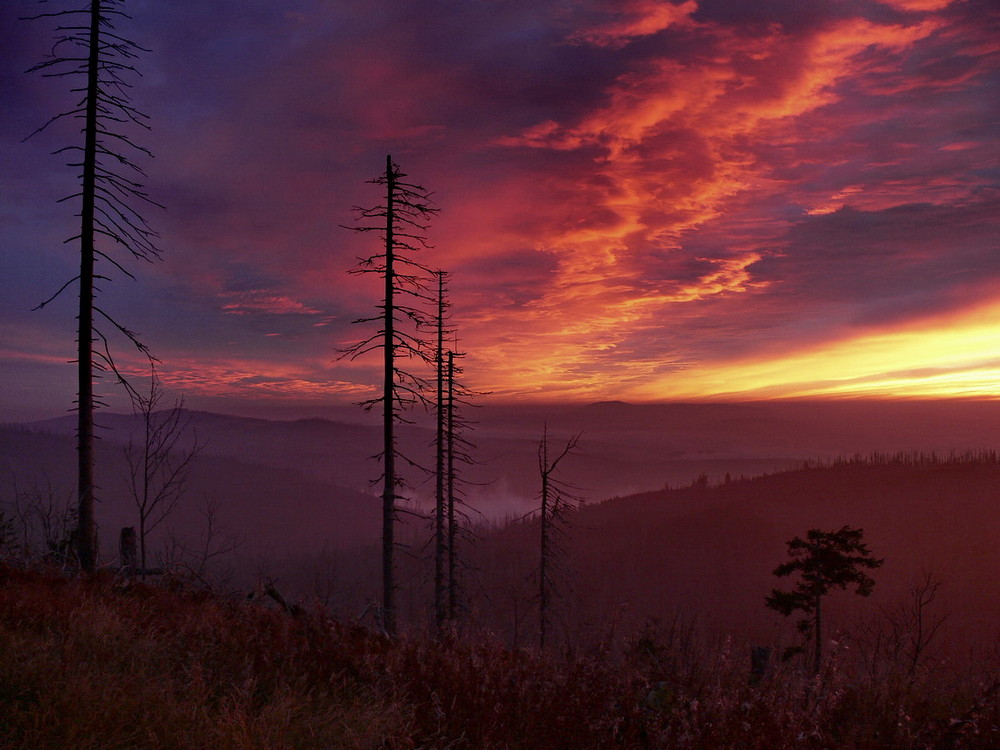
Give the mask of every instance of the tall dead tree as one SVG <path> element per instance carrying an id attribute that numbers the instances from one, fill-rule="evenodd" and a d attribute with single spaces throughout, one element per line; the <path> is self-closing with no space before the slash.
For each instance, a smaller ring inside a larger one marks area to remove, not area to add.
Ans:
<path id="1" fill-rule="evenodd" d="M 448 618 L 453 622 L 457 616 L 458 602 L 457 548 L 458 524 L 456 512 L 456 471 L 455 462 L 458 436 L 456 430 L 456 379 L 455 352 L 450 350 L 447 354 L 447 371 L 446 378 L 447 386 L 446 417 L 445 424 L 446 428 L 444 449 L 446 453 L 446 486 L 445 503 L 447 511 L 448 604 Z"/>
<path id="2" fill-rule="evenodd" d="M 354 359 L 374 351 L 381 351 L 383 372 L 381 395 L 361 403 L 366 410 L 381 405 L 383 418 L 382 475 L 378 480 L 382 485 L 382 548 L 383 628 L 391 635 L 396 633 L 395 575 L 394 558 L 398 492 L 403 483 L 399 470 L 400 461 L 417 466 L 399 452 L 396 439 L 396 425 L 409 422 L 404 415 L 415 404 L 429 405 L 425 380 L 403 365 L 407 359 L 431 364 L 430 346 L 422 335 L 432 327 L 432 319 L 422 308 L 433 301 L 428 285 L 432 271 L 412 258 L 413 253 L 429 247 L 425 235 L 429 221 L 438 210 L 431 203 L 430 195 L 422 186 L 407 182 L 399 167 L 387 155 L 384 173 L 369 182 L 385 187 L 384 203 L 371 208 L 355 207 L 361 225 L 346 228 L 362 233 L 374 232 L 382 236 L 382 251 L 361 260 L 351 273 L 381 275 L 384 292 L 378 315 L 353 321 L 357 323 L 379 323 L 378 331 L 362 341 L 341 350 L 341 355 Z"/>
<path id="3" fill-rule="evenodd" d="M 446 493 L 446 409 L 445 392 L 446 374 L 444 341 L 446 337 L 446 322 L 449 305 L 446 295 L 447 272 L 438 270 L 435 274 L 438 282 L 437 299 L 435 363 L 436 381 L 435 480 L 434 543 L 434 605 L 436 626 L 442 629 L 448 615 L 445 580 L 445 559 L 449 548 L 445 525 Z"/>
<path id="4" fill-rule="evenodd" d="M 462 561 L 459 549 L 461 538 L 471 537 L 469 513 L 473 510 L 467 504 L 463 488 L 467 483 L 460 475 L 460 465 L 475 463 L 472 454 L 475 446 L 466 436 L 473 423 L 463 415 L 463 408 L 475 405 L 469 400 L 475 396 L 489 395 L 484 392 L 473 392 L 458 380 L 463 371 L 456 362 L 464 353 L 449 349 L 446 356 L 445 392 L 445 499 L 447 564 L 448 620 L 455 621 L 459 615 L 460 603 L 460 582 L 459 567 Z"/>
<path id="5" fill-rule="evenodd" d="M 80 96 L 72 108 L 51 118 L 32 135 L 65 118 L 81 120 L 82 144 L 65 146 L 54 153 L 75 156 L 66 166 L 79 169 L 80 190 L 59 201 L 79 201 L 80 232 L 65 241 L 80 243 L 80 272 L 38 307 L 44 307 L 75 282 L 79 283 L 77 432 L 78 452 L 78 517 L 77 550 L 81 568 L 88 573 L 96 569 L 97 551 L 94 514 L 94 409 L 100 402 L 94 391 L 95 380 L 106 370 L 127 386 L 117 368 L 98 319 L 123 335 L 149 358 L 149 352 L 134 333 L 116 321 L 96 303 L 97 282 L 110 278 L 96 266 L 103 260 L 129 277 L 133 276 L 109 252 L 113 246 L 147 262 L 160 257 L 154 242 L 156 236 L 134 205 L 154 204 L 138 180 L 145 174 L 133 160 L 135 154 L 150 155 L 148 150 L 136 144 L 126 132 L 133 125 L 148 129 L 147 116 L 131 105 L 129 77 L 138 74 L 132 63 L 143 48 L 116 33 L 114 22 L 127 16 L 120 8 L 124 0 L 93 0 L 83 8 L 41 13 L 30 19 L 53 18 L 59 23 L 51 56 L 29 70 L 50 78 L 81 77 L 84 82 L 70 91 Z"/>
<path id="6" fill-rule="evenodd" d="M 580 435 L 571 436 L 555 458 L 550 458 L 549 441 L 546 424 L 538 449 L 538 468 L 541 482 L 539 515 L 540 523 L 539 604 L 539 649 L 544 650 L 547 642 L 551 601 L 556 590 L 554 579 L 554 570 L 561 547 L 561 538 L 565 532 L 564 527 L 567 512 L 578 505 L 579 498 L 571 493 L 569 485 L 557 479 L 554 475 L 560 463 L 577 447 Z"/>
<path id="7" fill-rule="evenodd" d="M 465 355 L 445 347 L 445 338 L 454 337 L 454 329 L 448 327 L 448 315 L 451 305 L 447 298 L 447 272 L 436 271 L 438 281 L 436 326 L 437 338 L 435 350 L 436 390 L 435 472 L 434 549 L 434 598 L 436 626 L 441 629 L 447 621 L 456 619 L 459 607 L 458 565 L 459 561 L 458 541 L 462 534 L 464 521 L 469 521 L 463 489 L 464 482 L 459 475 L 459 465 L 473 463 L 472 452 L 474 446 L 465 436 L 472 424 L 462 415 L 462 408 L 473 405 L 470 400 L 474 396 L 487 394 L 474 392 L 463 385 L 458 378 L 462 371 L 456 360 Z"/>

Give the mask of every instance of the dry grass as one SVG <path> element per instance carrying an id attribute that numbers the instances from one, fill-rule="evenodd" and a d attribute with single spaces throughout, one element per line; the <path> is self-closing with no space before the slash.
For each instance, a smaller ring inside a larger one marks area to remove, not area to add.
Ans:
<path id="1" fill-rule="evenodd" d="M 601 653 L 554 656 L 508 651 L 492 643 L 414 638 L 392 641 L 359 627 L 334 622 L 319 611 L 297 618 L 265 608 L 157 586 L 120 586 L 110 577 L 84 581 L 0 567 L 0 748 L 51 748 L 595 748 L 990 748 L 1000 746 L 996 670 L 985 665 L 976 676 L 948 677 L 928 669 L 913 673 L 883 664 L 876 678 L 853 666 L 853 654 L 843 648 L 832 654 L 826 672 L 815 680 L 783 667 L 756 686 L 749 682 L 743 651 L 724 643 L 712 649 L 666 632 L 647 631 L 627 644 L 624 659 L 609 660 Z"/>

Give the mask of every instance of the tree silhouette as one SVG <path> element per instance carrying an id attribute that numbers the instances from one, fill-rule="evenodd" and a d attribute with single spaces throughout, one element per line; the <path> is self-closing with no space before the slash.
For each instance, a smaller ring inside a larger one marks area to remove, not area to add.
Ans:
<path id="1" fill-rule="evenodd" d="M 149 393 L 138 395 L 135 400 L 135 411 L 141 422 L 141 445 L 130 439 L 125 449 L 125 455 L 129 468 L 128 489 L 137 510 L 139 518 L 138 540 L 140 576 L 145 577 L 147 568 L 147 536 L 161 524 L 174 509 L 183 494 L 191 467 L 202 447 L 195 436 L 191 443 L 185 444 L 184 438 L 190 424 L 190 416 L 184 410 L 182 401 L 176 401 L 171 408 L 157 411 L 164 394 L 154 367 L 151 371 Z"/>
<path id="2" fill-rule="evenodd" d="M 564 525 L 567 511 L 578 505 L 579 498 L 569 492 L 569 485 L 555 478 L 554 474 L 562 460 L 577 447 L 580 435 L 571 436 L 555 458 L 550 458 L 547 424 L 543 429 L 543 435 L 538 447 L 538 468 L 541 481 L 539 517 L 540 523 L 539 604 L 539 648 L 544 651 L 547 640 L 551 600 L 556 590 L 553 573 L 561 547 L 561 538 L 565 532 Z"/>
<path id="3" fill-rule="evenodd" d="M 459 615 L 460 603 L 460 581 L 459 568 L 465 566 L 460 550 L 460 540 L 470 541 L 475 539 L 470 516 L 474 511 L 467 502 L 464 489 L 470 482 L 461 477 L 460 466 L 474 464 L 473 452 L 476 446 L 467 436 L 475 424 L 465 416 L 465 408 L 477 406 L 470 400 L 476 396 L 486 396 L 489 392 L 473 391 L 460 382 L 459 377 L 464 372 L 457 362 L 466 354 L 453 349 L 446 352 L 445 383 L 445 428 L 444 432 L 445 474 L 445 501 L 448 605 L 447 610 L 448 619 L 455 621 Z"/>
<path id="4" fill-rule="evenodd" d="M 76 157 L 66 165 L 80 170 L 80 190 L 59 201 L 80 201 L 80 231 L 65 242 L 80 242 L 80 273 L 37 307 L 42 308 L 75 282 L 79 282 L 77 431 L 78 463 L 78 518 L 77 551 L 81 568 L 88 573 L 96 568 L 97 550 L 94 515 L 94 409 L 100 402 L 93 389 L 101 371 L 109 371 L 128 388 L 111 355 L 108 339 L 95 318 L 121 333 L 147 357 L 152 357 L 133 331 L 127 329 L 96 304 L 96 282 L 110 278 L 95 266 L 102 260 L 132 278 L 132 274 L 102 246 L 106 245 L 122 248 L 137 259 L 152 261 L 161 255 L 154 243 L 156 235 L 133 205 L 137 203 L 155 204 L 137 180 L 145 174 L 132 159 L 135 153 L 150 156 L 149 151 L 133 142 L 122 128 L 131 124 L 148 129 L 147 116 L 131 105 L 128 78 L 138 73 L 132 63 L 143 48 L 116 33 L 114 20 L 129 17 L 119 9 L 123 0 L 93 0 L 87 7 L 39 14 L 28 19 L 55 18 L 60 22 L 51 57 L 29 69 L 46 77 L 83 77 L 84 83 L 70 91 L 80 96 L 74 107 L 51 118 L 28 138 L 63 118 L 82 119 L 82 145 L 71 145 L 56 150 Z"/>
<path id="5" fill-rule="evenodd" d="M 446 476 L 447 420 L 446 383 L 447 379 L 446 357 L 444 342 L 447 333 L 446 326 L 447 314 L 450 306 L 446 296 L 448 273 L 442 270 L 435 273 L 438 282 L 436 328 L 437 339 L 435 350 L 436 394 L 435 414 L 436 418 L 435 443 L 435 500 L 434 523 L 434 605 L 436 627 L 442 628 L 448 616 L 445 575 L 446 561 L 449 546 L 446 531 Z"/>
<path id="6" fill-rule="evenodd" d="M 408 423 L 404 413 L 415 404 L 430 405 L 426 396 L 427 384 L 423 378 L 403 366 L 404 360 L 416 360 L 428 364 L 432 361 L 429 344 L 422 335 L 433 326 L 431 318 L 420 306 L 434 302 L 428 287 L 431 271 L 411 257 L 413 253 L 429 247 L 425 235 L 429 221 L 438 209 L 432 206 L 429 193 L 421 186 L 405 181 L 406 176 L 388 155 L 384 173 L 369 182 L 385 187 L 384 203 L 371 208 L 355 207 L 361 225 L 346 228 L 359 233 L 375 232 L 382 236 L 382 251 L 361 260 L 350 273 L 379 275 L 383 281 L 384 295 L 376 316 L 359 319 L 355 323 L 378 323 L 381 327 L 369 337 L 341 351 L 341 355 L 353 359 L 374 351 L 382 352 L 383 378 L 381 396 L 360 403 L 367 411 L 381 404 L 383 417 L 382 476 L 375 480 L 382 483 L 382 548 L 383 628 L 392 636 L 396 631 L 395 576 L 394 561 L 395 544 L 394 527 L 397 516 L 398 491 L 403 484 L 398 468 L 400 462 L 417 465 L 398 451 L 395 430 L 397 423 Z"/>
<path id="7" fill-rule="evenodd" d="M 875 581 L 862 570 L 878 569 L 885 560 L 874 558 L 863 540 L 863 530 L 844 525 L 839 531 L 823 532 L 817 529 L 808 530 L 806 540 L 796 537 L 788 542 L 788 554 L 794 559 L 775 568 L 772 574 L 782 577 L 800 572 L 801 580 L 792 591 L 772 590 L 771 595 L 765 598 L 766 606 L 788 616 L 798 610 L 806 616 L 797 622 L 797 629 L 808 639 L 813 639 L 813 671 L 819 673 L 822 657 L 822 600 L 834 587 L 844 589 L 853 584 L 856 594 L 867 597 L 872 591 Z M 805 650 L 801 647 L 791 647 L 785 651 L 786 658 Z"/>
<path id="8" fill-rule="evenodd" d="M 458 569 L 460 561 L 458 542 L 463 530 L 462 520 L 468 522 L 468 515 L 463 509 L 466 505 L 462 488 L 465 483 L 459 475 L 459 464 L 473 464 L 472 452 L 474 445 L 464 436 L 473 424 L 462 415 L 462 407 L 471 406 L 470 398 L 484 393 L 471 391 L 457 379 L 463 370 L 456 362 L 465 354 L 445 347 L 445 338 L 453 337 L 457 340 L 454 329 L 447 326 L 451 304 L 448 300 L 447 280 L 450 274 L 440 270 L 435 272 L 437 283 L 437 310 L 435 318 L 436 339 L 435 354 L 436 391 L 435 410 L 436 421 L 435 440 L 435 506 L 433 519 L 434 565 L 434 605 L 436 626 L 442 629 L 448 620 L 456 620 L 459 607 Z"/>

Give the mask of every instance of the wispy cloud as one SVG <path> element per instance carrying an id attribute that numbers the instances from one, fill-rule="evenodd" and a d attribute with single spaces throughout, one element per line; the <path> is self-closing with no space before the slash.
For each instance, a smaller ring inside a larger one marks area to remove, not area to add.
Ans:
<path id="1" fill-rule="evenodd" d="M 697 8 L 697 0 L 686 0 L 678 4 L 661 0 L 628 0 L 610 7 L 598 5 L 596 11 L 612 17 L 610 19 L 572 32 L 568 37 L 569 41 L 591 44 L 601 47 L 616 49 L 624 46 L 634 39 L 654 35 L 673 26 L 690 23 L 690 16 Z"/>
<path id="2" fill-rule="evenodd" d="M 452 270 L 455 311 L 471 385 L 512 396 L 595 398 L 797 392 L 800 376 L 782 369 L 760 370 L 750 355 L 782 360 L 809 351 L 808 361 L 850 369 L 841 343 L 989 302 L 1000 279 L 995 91 L 1000 70 L 1000 12 L 983 1 L 883 0 L 748 3 L 741 0 L 495 1 L 441 5 L 391 2 L 251 4 L 226 1 L 209 4 L 154 4 L 137 8 L 130 34 L 151 47 L 136 93 L 152 116 L 150 189 L 170 210 L 156 219 L 168 260 L 141 271 L 138 286 L 108 285 L 106 300 L 121 320 L 134 323 L 162 359 L 165 376 L 174 366 L 191 388 L 304 391 L 328 399 L 377 383 L 377 366 L 336 360 L 336 347 L 362 333 L 349 321 L 372 314 L 381 297 L 377 282 L 345 274 L 374 245 L 340 227 L 353 223 L 352 206 L 378 204 L 379 190 L 369 183 L 390 151 L 415 180 L 432 190 L 442 212 L 432 225 L 425 263 Z M 50 202 L 63 193 L 51 142 L 19 144 L 50 113 L 38 81 L 11 77 L 6 95 L 19 137 L 4 131 L 2 146 L 19 181 L 1 210 L 20 219 L 6 223 L 4 299 L 44 299 L 54 281 L 28 261 L 43 252 L 47 268 L 75 219 Z M 15 329 L 66 333 L 73 324 L 67 308 L 28 317 L 26 303 L 4 315 Z M 42 52 L 42 34 L 10 47 L 21 69 Z M 918 372 L 921 366 L 902 348 L 894 372 Z M 258 369 L 288 386 L 251 381 Z M 201 358 L 219 378 L 195 377 Z"/>
<path id="3" fill-rule="evenodd" d="M 253 289 L 237 291 L 226 291 L 219 294 L 222 310 L 227 313 L 242 315 L 254 313 L 263 313 L 275 315 L 321 315 L 322 311 L 308 306 L 287 296 L 263 289 Z"/>

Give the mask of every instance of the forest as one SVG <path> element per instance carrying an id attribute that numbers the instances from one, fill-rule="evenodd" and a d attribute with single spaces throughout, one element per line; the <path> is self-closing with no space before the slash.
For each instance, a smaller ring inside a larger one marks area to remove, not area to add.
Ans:
<path id="1" fill-rule="evenodd" d="M 663 489 L 587 502 L 568 515 L 557 561 L 546 648 L 540 650 L 538 600 L 539 520 L 523 506 L 502 505 L 464 541 L 459 615 L 442 631 L 435 628 L 432 486 L 398 526 L 400 635 L 388 640 L 373 608 L 381 590 L 378 498 L 335 485 L 339 465 L 310 474 L 314 451 L 359 458 L 358 482 L 367 483 L 364 456 L 379 440 L 379 426 L 310 420 L 286 423 L 191 414 L 206 447 L 192 466 L 184 500 L 154 548 L 157 566 L 172 559 L 173 570 L 142 580 L 121 570 L 111 548 L 96 579 L 79 581 L 45 540 L 40 518 L 58 519 L 72 509 L 72 419 L 3 428 L 0 449 L 5 474 L 32 469 L 38 479 L 19 483 L 20 515 L 5 487 L 5 545 L 6 649 L 7 713 L 20 747 L 56 747 L 70 738 L 121 733 L 121 747 L 140 742 L 127 732 L 148 732 L 152 747 L 219 742 L 237 747 L 405 746 L 534 747 L 675 746 L 762 747 L 989 747 L 995 742 L 998 602 L 990 593 L 999 562 L 991 531 L 999 520 L 994 496 L 1000 465 L 994 454 L 871 453 L 819 460 L 785 459 L 795 466 L 740 476 L 746 458 L 678 459 L 690 476 Z M 862 527 L 873 552 L 885 561 L 867 598 L 834 591 L 828 599 L 824 665 L 815 676 L 805 655 L 781 659 L 783 649 L 805 643 L 791 620 L 765 607 L 765 596 L 783 584 L 772 572 L 786 558 L 785 542 L 813 527 L 833 531 L 848 522 Z M 74 672 L 131 694 L 119 713 L 85 717 L 67 708 L 76 689 L 60 676 L 50 638 L 65 644 L 60 658 L 81 659 Z M 125 483 L 128 424 L 138 433 L 141 418 L 122 415 L 113 420 L 120 439 L 100 445 L 122 483 L 108 486 L 101 514 L 111 527 L 134 522 L 135 506 Z M 504 414 L 504 430 L 484 416 L 482 427 L 513 468 L 494 481 L 517 492 L 515 478 L 536 460 L 534 437 L 518 436 L 518 421 Z M 215 544 L 227 551 L 198 570 L 206 530 L 199 495 L 220 498 Z M 121 722 L 129 705 L 154 699 L 169 705 L 136 728 Z M 211 706 L 179 736 L 170 717 L 190 711 L 189 700 Z M 194 667 L 203 671 L 203 698 L 176 694 Z M 403 441 L 408 448 L 431 450 L 432 424 Z M 654 427 L 630 432 L 637 447 L 655 452 Z M 560 429 L 578 427 L 595 409 L 565 414 Z M 762 676 L 755 676 L 754 649 L 769 650 Z M 287 445 L 289 454 L 265 453 L 255 445 Z M 582 442 L 576 466 L 593 461 Z M 240 459 L 230 456 L 241 436 L 245 436 Z M 704 441 L 709 413 L 697 421 Z M 606 405 L 597 421 L 608 426 Z"/>

